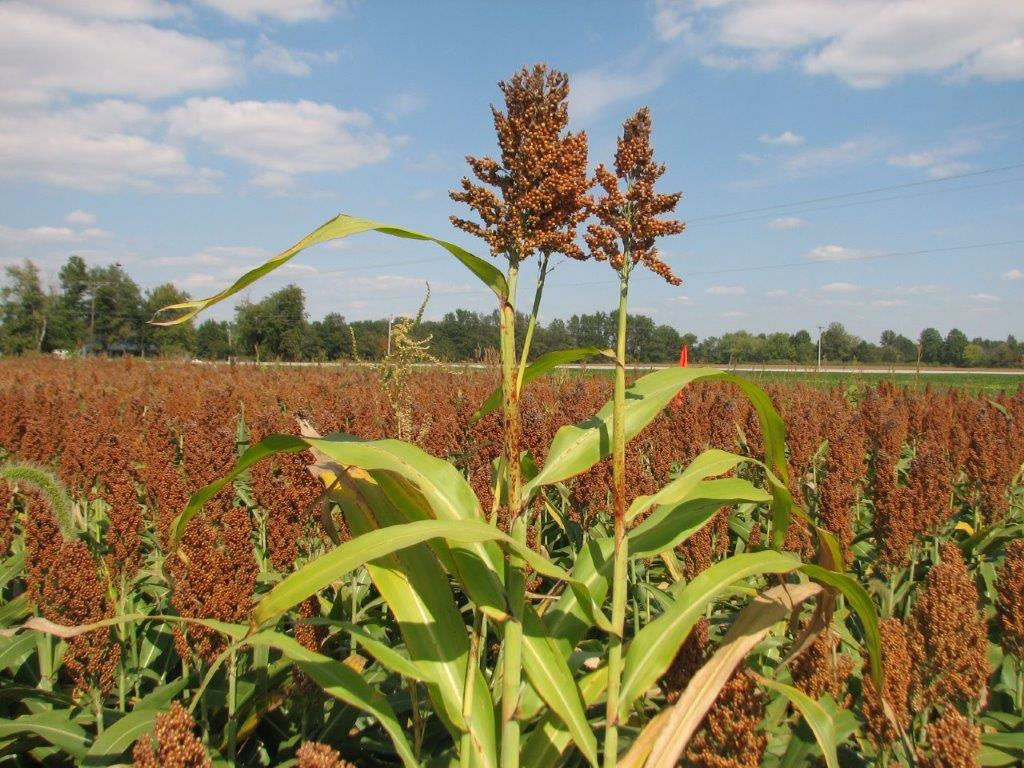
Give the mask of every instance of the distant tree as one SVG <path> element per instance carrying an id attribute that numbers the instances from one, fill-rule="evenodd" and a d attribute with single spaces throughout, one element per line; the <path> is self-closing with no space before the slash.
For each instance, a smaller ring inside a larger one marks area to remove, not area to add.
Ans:
<path id="1" fill-rule="evenodd" d="M 79 350 L 85 342 L 90 313 L 90 290 L 88 268 L 83 258 L 73 254 L 59 271 L 60 294 L 55 304 L 49 337 L 49 345 L 50 349 Z"/>
<path id="2" fill-rule="evenodd" d="M 5 268 L 6 283 L 0 290 L 0 343 L 4 352 L 8 354 L 19 354 L 29 351 L 41 351 L 45 340 L 54 298 L 47 295 L 42 286 L 38 269 L 33 262 L 26 260 L 21 266 L 12 265 Z"/>
<path id="3" fill-rule="evenodd" d="M 94 267 L 89 269 L 86 282 L 88 310 L 87 342 L 98 351 L 107 351 L 117 344 L 137 343 L 141 341 L 143 325 L 146 321 L 141 292 L 138 286 L 118 263 L 104 267 Z"/>
<path id="4" fill-rule="evenodd" d="M 215 360 L 223 360 L 228 358 L 232 352 L 231 345 L 230 326 L 227 321 L 219 321 L 208 319 L 199 325 L 196 331 L 195 347 L 197 355 L 202 359 Z"/>
<path id="5" fill-rule="evenodd" d="M 965 334 L 957 328 L 953 328 L 949 332 L 944 340 L 940 359 L 942 363 L 950 365 L 960 366 L 964 364 L 964 353 L 969 341 Z"/>
<path id="6" fill-rule="evenodd" d="M 975 343 L 970 343 L 964 348 L 963 357 L 963 364 L 969 367 L 980 367 L 985 365 L 986 361 L 986 351 L 982 345 Z"/>
<path id="7" fill-rule="evenodd" d="M 351 339 L 348 325 L 343 316 L 337 313 L 329 313 L 321 321 L 315 321 L 310 324 L 310 333 L 312 345 L 312 352 L 310 356 L 329 360 L 335 360 L 351 356 Z"/>
<path id="8" fill-rule="evenodd" d="M 938 330 L 929 327 L 924 329 L 921 333 L 919 339 L 919 343 L 921 351 L 921 361 L 927 363 L 937 363 L 941 360 L 943 348 L 943 338 L 941 334 Z"/>
<path id="9" fill-rule="evenodd" d="M 160 355 L 172 355 L 191 354 L 196 348 L 196 329 L 191 321 L 171 326 L 155 326 L 148 323 L 148 319 L 152 319 L 158 310 L 170 305 L 188 301 L 190 297 L 187 293 L 176 288 L 173 284 L 165 283 L 147 292 L 143 308 L 143 314 L 147 321 L 142 327 L 142 341 L 147 345 L 154 345 Z"/>
<path id="10" fill-rule="evenodd" d="M 794 348 L 791 336 L 785 333 L 774 333 L 767 336 L 765 347 L 765 355 L 766 361 L 791 361 L 795 359 Z"/>
<path id="11" fill-rule="evenodd" d="M 858 338 L 847 332 L 844 326 L 838 322 L 833 322 L 821 333 L 821 347 L 823 359 L 835 362 L 845 362 L 853 359 L 854 352 L 860 342 Z"/>
<path id="12" fill-rule="evenodd" d="M 236 307 L 236 325 L 239 337 L 239 346 L 244 354 L 250 354 L 259 359 L 273 359 L 293 361 L 302 359 L 305 340 L 307 335 L 304 292 L 297 285 L 289 285 L 255 303 L 246 301 Z"/>
<path id="13" fill-rule="evenodd" d="M 795 361 L 800 363 L 807 364 L 813 362 L 816 357 L 816 346 L 809 332 L 805 330 L 801 330 L 790 337 L 790 341 L 793 351 Z"/>

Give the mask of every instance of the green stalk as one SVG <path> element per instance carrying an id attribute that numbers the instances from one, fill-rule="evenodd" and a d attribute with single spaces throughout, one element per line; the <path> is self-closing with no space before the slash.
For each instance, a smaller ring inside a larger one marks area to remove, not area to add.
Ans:
<path id="1" fill-rule="evenodd" d="M 627 581 L 626 567 L 628 556 L 628 546 L 624 537 L 626 504 L 625 447 L 625 380 L 629 269 L 631 257 L 626 247 L 620 278 L 620 287 L 613 414 L 612 454 L 613 463 L 614 527 L 614 550 L 611 619 L 613 630 L 609 638 L 608 659 L 608 685 L 604 750 L 604 768 L 614 768 L 617 762 L 617 727 L 619 696 L 622 668 L 622 649 L 625 620 Z"/>
<path id="2" fill-rule="evenodd" d="M 462 712 L 466 727 L 461 739 L 460 752 L 460 767 L 469 768 L 472 761 L 471 727 L 475 682 L 475 676 L 479 668 L 479 656 L 480 640 L 483 627 L 483 614 L 478 610 L 474 610 L 474 624 L 470 639 L 469 651 L 467 655 L 467 666 L 463 694 L 463 701 Z"/>
<path id="3" fill-rule="evenodd" d="M 236 689 L 237 667 L 236 651 L 232 648 L 228 662 L 228 697 L 227 701 L 228 709 L 228 757 L 230 764 L 235 765 L 237 745 L 237 740 L 236 697 Z"/>
<path id="4" fill-rule="evenodd" d="M 549 264 L 549 254 L 544 253 L 542 256 L 532 309 L 525 335 L 519 365 L 516 392 L 521 393 L 523 381 L 533 337 L 538 320 L 540 306 Z"/>
<path id="5" fill-rule="evenodd" d="M 506 463 L 506 483 L 512 535 L 524 543 L 526 539 L 525 526 L 519 524 L 521 501 L 520 434 L 519 394 L 517 388 L 517 357 L 515 333 L 515 300 L 518 277 L 518 262 L 511 258 L 507 275 L 508 294 L 500 308 L 500 347 L 502 362 L 502 384 L 504 423 L 504 451 Z M 506 583 L 512 617 L 505 623 L 503 651 L 500 764 L 502 768 L 515 768 L 519 765 L 520 729 L 517 714 L 522 664 L 522 616 L 525 605 L 525 580 L 522 561 L 509 555 Z"/>

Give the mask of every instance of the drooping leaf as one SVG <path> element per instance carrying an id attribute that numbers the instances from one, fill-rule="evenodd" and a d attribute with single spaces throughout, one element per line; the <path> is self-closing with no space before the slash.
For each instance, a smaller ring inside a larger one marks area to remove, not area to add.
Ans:
<path id="1" fill-rule="evenodd" d="M 188 684 L 188 678 L 183 676 L 173 682 L 157 689 L 138 702 L 130 712 L 106 727 L 102 733 L 98 735 L 89 748 L 83 762 L 84 766 L 98 766 L 109 765 L 120 760 L 132 747 L 137 740 L 153 730 L 155 718 Z"/>
<path id="2" fill-rule="evenodd" d="M 632 703 L 646 692 L 667 669 L 695 623 L 705 611 L 707 604 L 736 582 L 757 574 L 780 574 L 792 572 L 800 566 L 799 558 L 792 554 L 767 550 L 762 552 L 740 554 L 715 564 L 673 593 L 675 601 L 671 607 L 640 630 L 629 644 L 625 655 L 619 705 L 620 716 L 626 718 Z"/>
<path id="3" fill-rule="evenodd" d="M 826 762 L 827 768 L 839 768 L 837 752 L 838 740 L 834 723 L 830 715 L 819 703 L 803 692 L 794 687 L 756 674 L 755 679 L 762 685 L 778 692 L 785 696 L 801 714 L 813 733 Z"/>
<path id="4" fill-rule="evenodd" d="M 154 318 L 151 322 L 156 325 L 167 326 L 186 322 L 205 309 L 237 293 L 284 264 L 303 250 L 314 245 L 368 231 L 373 231 L 400 238 L 433 242 L 447 251 L 471 271 L 501 299 L 507 296 L 508 290 L 504 277 L 495 266 L 451 243 L 426 235 L 376 222 L 340 214 L 319 227 L 294 245 L 261 265 L 245 273 L 229 287 L 211 297 L 174 304 L 161 309 L 158 313 L 178 311 L 183 313 L 169 320 L 158 321 Z"/>
<path id="5" fill-rule="evenodd" d="M 89 745 L 89 737 L 84 728 L 74 721 L 73 710 L 51 710 L 22 715 L 13 719 L 0 719 L 0 739 L 29 734 L 36 736 L 55 746 L 63 752 L 79 760 L 85 756 Z"/>

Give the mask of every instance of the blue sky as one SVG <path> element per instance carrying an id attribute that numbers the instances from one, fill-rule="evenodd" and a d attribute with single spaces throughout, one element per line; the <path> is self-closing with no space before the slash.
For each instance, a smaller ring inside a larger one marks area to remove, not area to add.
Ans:
<path id="1" fill-rule="evenodd" d="M 465 171 L 463 155 L 495 152 L 489 105 L 501 96 L 495 84 L 526 63 L 545 62 L 570 73 L 572 126 L 589 132 L 592 163 L 610 160 L 621 121 L 641 105 L 652 107 L 656 153 L 668 166 L 662 189 L 685 192 L 678 216 L 690 223 L 685 233 L 664 242 L 663 252 L 685 284 L 677 289 L 653 279 L 635 279 L 631 301 L 635 310 L 702 336 L 738 329 L 791 331 L 837 320 L 870 340 L 887 327 L 911 334 L 928 325 L 986 336 L 1024 335 L 1024 3 L 1002 0 L 651 0 L 644 2 L 421 3 L 314 0 L 50 0 L 0 2 L 0 265 L 32 257 L 51 279 L 68 255 L 78 252 L 94 263 L 120 262 L 145 288 L 169 280 L 202 297 L 341 211 L 452 239 L 481 254 L 485 248 L 447 223 L 457 208 L 446 197 Z M 306 289 L 311 318 L 336 310 L 353 319 L 414 311 L 427 279 L 433 288 L 430 317 L 459 306 L 488 311 L 493 304 L 486 290 L 428 245 L 368 235 L 311 251 L 251 291 L 253 299 L 292 281 Z M 617 287 L 606 265 L 571 262 L 553 271 L 545 303 L 545 318 L 614 307 Z M 213 317 L 230 317 L 230 304 L 211 311 Z"/>

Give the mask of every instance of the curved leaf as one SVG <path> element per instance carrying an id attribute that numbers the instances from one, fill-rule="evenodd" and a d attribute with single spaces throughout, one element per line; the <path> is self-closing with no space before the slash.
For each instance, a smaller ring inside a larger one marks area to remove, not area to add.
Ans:
<path id="1" fill-rule="evenodd" d="M 596 356 L 609 356 L 613 354 L 610 350 L 601 349 L 595 346 L 553 351 L 541 356 L 527 366 L 524 372 L 522 384 L 523 386 L 554 369 L 559 366 Z M 487 416 L 501 405 L 501 387 L 491 393 L 481 406 L 470 418 L 471 423 Z"/>
<path id="2" fill-rule="evenodd" d="M 813 733 L 823 754 L 828 768 L 839 768 L 837 752 L 837 737 L 835 725 L 830 715 L 819 703 L 803 692 L 792 686 L 752 673 L 757 681 L 762 685 L 778 692 L 785 696 L 801 714 Z"/>
<path id="3" fill-rule="evenodd" d="M 80 759 L 85 756 L 89 743 L 88 735 L 84 729 L 73 720 L 72 710 L 52 710 L 23 715 L 12 720 L 0 719 L 0 739 L 26 734 L 32 734 L 41 738 L 76 759 Z"/>
<path id="4" fill-rule="evenodd" d="M 740 554 L 715 564 L 700 574 L 680 589 L 673 589 L 675 601 L 665 612 L 638 632 L 630 643 L 625 654 L 619 704 L 620 717 L 627 718 L 632 703 L 646 692 L 667 669 L 695 623 L 705 611 L 707 604 L 721 594 L 733 584 L 752 575 L 789 573 L 801 566 L 799 558 L 792 554 L 767 550 L 762 552 Z"/>
<path id="5" fill-rule="evenodd" d="M 655 718 L 648 727 L 657 727 L 659 731 L 645 763 L 646 768 L 674 768 L 678 763 L 684 750 L 717 697 L 720 690 L 749 653 L 767 634 L 773 626 L 788 615 L 800 604 L 821 591 L 820 585 L 808 584 L 782 585 L 766 590 L 743 609 L 724 637 L 717 651 L 695 674 L 681 696 L 671 708 L 668 719 Z"/>
<path id="6" fill-rule="evenodd" d="M 188 321 L 205 309 L 237 293 L 257 280 L 273 271 L 310 246 L 368 231 L 374 231 L 400 238 L 435 242 L 462 263 L 501 299 L 507 297 L 508 289 L 504 277 L 496 267 L 454 244 L 426 235 L 346 215 L 340 214 L 319 227 L 297 243 L 261 265 L 245 273 L 229 287 L 208 298 L 183 302 L 161 308 L 157 313 L 185 310 L 183 314 L 166 321 L 158 321 L 154 318 L 151 323 L 155 325 L 166 326 L 178 324 Z"/>
<path id="7" fill-rule="evenodd" d="M 661 506 L 639 525 L 629 531 L 629 557 L 635 559 L 655 556 L 678 545 L 696 533 L 713 519 L 721 508 L 745 502 L 767 502 L 773 498 L 770 494 L 739 478 L 726 478 L 717 480 L 701 481 L 689 491 L 684 499 L 671 505 Z"/>

